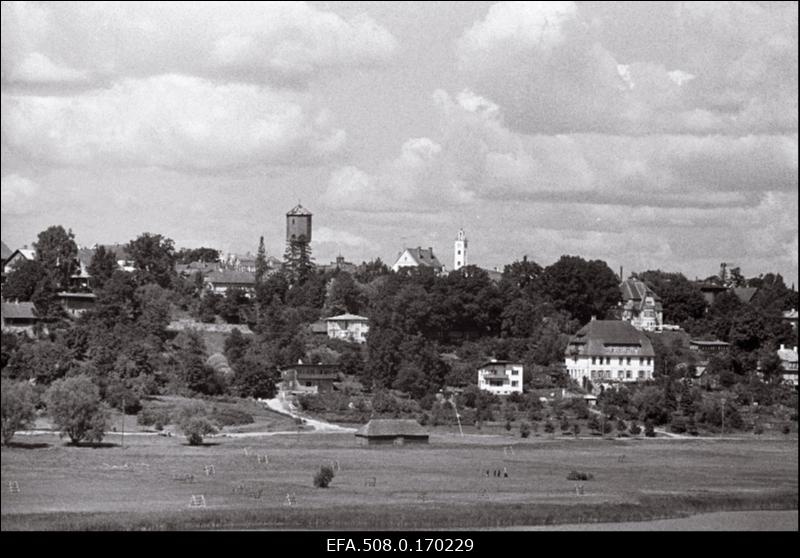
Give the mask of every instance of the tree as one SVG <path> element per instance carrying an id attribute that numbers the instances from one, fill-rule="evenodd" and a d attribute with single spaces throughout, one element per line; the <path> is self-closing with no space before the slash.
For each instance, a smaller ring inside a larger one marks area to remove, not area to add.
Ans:
<path id="1" fill-rule="evenodd" d="M 204 247 L 193 249 L 189 249 L 183 248 L 178 251 L 176 255 L 176 263 L 187 264 L 196 262 L 211 263 L 219 261 L 220 250 Z"/>
<path id="2" fill-rule="evenodd" d="M 102 288 L 118 268 L 116 256 L 113 250 L 108 250 L 100 244 L 95 251 L 87 270 L 90 276 L 90 286 L 94 289 L 98 289 Z"/>
<path id="3" fill-rule="evenodd" d="M 524 422 L 524 421 L 520 423 L 520 436 L 523 438 L 528 438 L 530 434 L 531 430 L 531 429 L 530 425 L 526 422 Z"/>
<path id="4" fill-rule="evenodd" d="M 159 234 L 144 233 L 134 240 L 130 241 L 126 247 L 136 269 L 137 281 L 141 284 L 153 282 L 164 288 L 170 288 L 175 274 L 174 266 L 175 260 L 174 241 Z"/>
<path id="5" fill-rule="evenodd" d="M 68 435 L 72 444 L 77 444 L 84 440 L 91 442 L 99 442 L 103 439 L 105 431 L 108 427 L 108 411 L 100 396 L 99 390 L 89 377 L 84 375 L 79 375 L 55 381 L 45 393 L 45 399 L 48 411 L 55 425 L 61 432 L 61 436 Z"/>
<path id="6" fill-rule="evenodd" d="M 646 284 L 661 298 L 664 311 L 664 319 L 665 323 L 681 324 L 691 319 L 699 319 L 704 316 L 706 308 L 706 302 L 701 292 L 681 273 L 670 273 L 659 270 L 650 270 L 635 275 Z"/>
<path id="7" fill-rule="evenodd" d="M 61 225 L 51 227 L 39 233 L 37 241 L 33 245 L 36 250 L 36 258 L 53 278 L 58 288 L 67 288 L 71 277 L 78 267 L 77 255 L 78 251 L 72 231 L 67 232 Z"/>
<path id="8" fill-rule="evenodd" d="M 3 298 L 7 300 L 16 300 L 21 302 L 30 301 L 36 291 L 37 287 L 42 280 L 46 278 L 47 272 L 44 266 L 40 261 L 32 260 L 23 260 L 15 265 L 11 271 L 9 272 L 3 285 Z"/>
<path id="9" fill-rule="evenodd" d="M 588 322 L 593 315 L 601 319 L 621 301 L 621 296 L 617 277 L 603 260 L 587 261 L 575 256 L 562 256 L 558 261 L 545 269 L 541 278 L 543 292 L 553 303 L 557 310 L 565 310 L 582 323 Z"/>
<path id="10" fill-rule="evenodd" d="M 266 258 L 266 253 L 263 235 L 260 239 L 255 262 L 255 280 L 256 284 L 260 284 L 263 280 L 268 270 L 268 266 Z"/>
<path id="11" fill-rule="evenodd" d="M 35 410 L 36 396 L 33 386 L 26 382 L 16 382 L 3 378 L 0 388 L 1 392 L 2 440 L 4 446 L 8 444 L 16 431 L 27 428 L 35 417 Z"/>
<path id="12" fill-rule="evenodd" d="M 313 273 L 314 265 L 310 244 L 303 238 L 297 240 L 293 239 L 287 242 L 286 250 L 284 256 L 283 268 L 291 285 L 306 283 L 307 278 Z"/>
<path id="13" fill-rule="evenodd" d="M 195 403 L 184 407 L 180 410 L 177 423 L 182 432 L 186 437 L 189 444 L 193 446 L 202 445 L 205 436 L 216 433 L 219 429 L 207 418 L 205 407 L 200 403 Z"/>

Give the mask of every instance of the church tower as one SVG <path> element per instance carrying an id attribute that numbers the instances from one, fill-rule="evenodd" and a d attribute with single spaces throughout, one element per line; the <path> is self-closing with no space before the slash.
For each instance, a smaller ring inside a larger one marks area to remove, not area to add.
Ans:
<path id="1" fill-rule="evenodd" d="M 468 265 L 467 254 L 468 242 L 463 229 L 460 229 L 454 244 L 454 270 L 457 270 L 467 265 Z"/>

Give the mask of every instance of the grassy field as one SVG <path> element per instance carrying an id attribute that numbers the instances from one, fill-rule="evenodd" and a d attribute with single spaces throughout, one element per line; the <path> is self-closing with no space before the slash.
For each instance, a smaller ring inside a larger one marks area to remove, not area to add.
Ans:
<path id="1" fill-rule="evenodd" d="M 459 528 L 654 519 L 715 510 L 760 509 L 797 509 L 798 480 L 797 438 L 722 440 L 610 439 L 521 439 L 508 436 L 433 434 L 429 446 L 360 448 L 352 434 L 302 433 L 251 438 L 217 437 L 204 447 L 185 446 L 183 438 L 135 435 L 126 438 L 126 449 L 115 445 L 95 448 L 67 446 L 55 436 L 17 436 L 17 444 L 2 451 L 2 529 L 348 528 L 353 529 Z M 314 489 L 311 479 L 320 466 L 338 460 L 339 469 L 329 489 Z M 576 483 L 565 478 L 572 469 L 593 474 L 594 480 L 583 482 L 584 495 L 576 495 Z M 190 497 L 203 494 L 207 508 L 189 509 Z M 485 477 L 486 470 L 507 469 L 509 477 Z M 216 474 L 207 477 L 203 468 L 213 464 Z M 10 492 L 8 482 L 17 482 L 19 493 Z M 269 463 L 259 463 L 256 455 L 268 455 Z M 294 505 L 286 505 L 287 494 L 294 494 Z M 176 480 L 193 474 L 194 482 Z M 513 445 L 513 453 L 502 448 Z M 373 477 L 375 486 L 365 485 Z"/>

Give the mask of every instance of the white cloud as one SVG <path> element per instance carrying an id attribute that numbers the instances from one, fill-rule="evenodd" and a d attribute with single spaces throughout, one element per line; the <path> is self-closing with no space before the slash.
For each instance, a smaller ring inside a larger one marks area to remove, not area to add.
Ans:
<path id="1" fill-rule="evenodd" d="M 207 170 L 278 164 L 307 164 L 322 161 L 339 151 L 345 139 L 344 131 L 334 128 L 327 114 L 316 109 L 309 95 L 286 91 L 277 91 L 253 85 L 233 84 L 222 85 L 187 76 L 165 75 L 151 78 L 123 80 L 110 88 L 57 97 L 4 95 L 2 99 L 2 130 L 7 144 L 29 158 L 59 165 L 88 165 L 159 166 L 178 169 Z"/>
<path id="2" fill-rule="evenodd" d="M 26 2 L 3 2 L 3 81 L 14 83 L 38 83 L 46 73 L 48 81 L 74 81 L 79 75 L 101 82 L 127 77 L 178 73 L 251 82 L 305 83 L 320 71 L 330 68 L 346 68 L 387 63 L 393 56 L 398 44 L 389 32 L 365 14 L 346 19 L 302 2 L 123 2 L 30 4 Z"/>
<path id="3" fill-rule="evenodd" d="M 36 196 L 41 189 L 38 183 L 17 174 L 11 174 L 0 178 L 0 190 L 2 194 L 2 213 L 12 215 L 25 215 L 35 210 L 37 203 Z"/>

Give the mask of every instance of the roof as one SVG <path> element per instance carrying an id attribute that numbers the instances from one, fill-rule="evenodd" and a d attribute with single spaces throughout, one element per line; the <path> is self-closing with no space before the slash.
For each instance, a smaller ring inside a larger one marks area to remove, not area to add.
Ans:
<path id="1" fill-rule="evenodd" d="M 205 281 L 211 283 L 219 283 L 242 284 L 252 285 L 255 284 L 255 275 L 253 272 L 228 270 L 216 270 L 211 272 L 205 277 Z"/>
<path id="2" fill-rule="evenodd" d="M 299 204 L 292 209 L 285 215 L 290 216 L 310 216 L 313 214 L 301 205 Z"/>
<path id="3" fill-rule="evenodd" d="M 404 252 L 408 252 L 417 265 L 420 265 L 435 268 L 442 268 L 443 266 L 433 253 L 432 248 L 424 249 L 419 247 L 415 248 L 405 248 Z"/>
<path id="4" fill-rule="evenodd" d="M 694 286 L 702 291 L 724 291 L 728 289 L 726 287 L 712 283 L 702 282 L 693 282 Z"/>
<path id="5" fill-rule="evenodd" d="M 793 309 L 791 310 L 783 311 L 782 316 L 784 319 L 793 320 L 798 320 L 798 311 L 797 309 Z"/>
<path id="6" fill-rule="evenodd" d="M 519 366 L 523 366 L 523 364 L 519 362 L 510 361 L 506 360 L 492 360 L 484 363 L 480 365 L 480 368 L 484 368 L 488 366 L 497 365 L 504 365 L 502 366 L 509 365 L 513 366 L 515 365 Z"/>
<path id="7" fill-rule="evenodd" d="M 627 309 L 635 308 L 644 309 L 646 297 L 651 297 L 657 310 L 661 310 L 662 305 L 660 297 L 649 287 L 642 281 L 635 279 L 629 279 L 622 282 L 620 286 L 621 294 L 624 305 Z"/>
<path id="8" fill-rule="evenodd" d="M 796 347 L 791 348 L 783 347 L 777 350 L 777 353 L 781 361 L 785 362 L 789 362 L 798 363 L 798 353 Z"/>
<path id="9" fill-rule="evenodd" d="M 325 319 L 326 323 L 328 321 L 368 321 L 367 317 L 347 313 L 336 316 L 333 316 Z"/>
<path id="10" fill-rule="evenodd" d="M 726 347 L 730 345 L 729 343 L 717 340 L 690 340 L 690 344 L 693 344 L 698 346 L 715 347 Z"/>
<path id="11" fill-rule="evenodd" d="M 92 293 L 74 292 L 58 292 L 57 295 L 60 298 L 65 298 L 86 299 L 96 299 L 98 296 Z"/>
<path id="12" fill-rule="evenodd" d="M 31 302 L 2 302 L 2 316 L 6 319 L 36 319 L 37 317 L 34 312 L 34 304 Z"/>
<path id="13" fill-rule="evenodd" d="M 10 261 L 18 252 L 25 260 L 35 260 L 36 256 L 36 251 L 32 249 L 16 249 L 8 258 Z"/>
<path id="14" fill-rule="evenodd" d="M 0 241 L 0 259 L 4 260 L 11 256 L 13 252 L 4 242 Z"/>
<path id="15" fill-rule="evenodd" d="M 581 328 L 570 340 L 565 355 L 572 356 L 577 349 L 577 355 L 601 356 L 617 356 L 621 354 L 614 351 L 611 347 L 622 346 L 638 346 L 637 355 L 655 357 L 655 352 L 651 342 L 648 337 L 634 327 L 628 322 L 616 320 L 593 320 Z"/>
<path id="16" fill-rule="evenodd" d="M 365 437 L 396 436 L 412 436 L 429 437 L 428 433 L 416 420 L 404 419 L 372 419 L 355 433 L 356 436 Z"/>
<path id="17" fill-rule="evenodd" d="M 730 290 L 744 303 L 749 303 L 753 297 L 756 293 L 758 289 L 754 287 L 736 287 Z"/>

